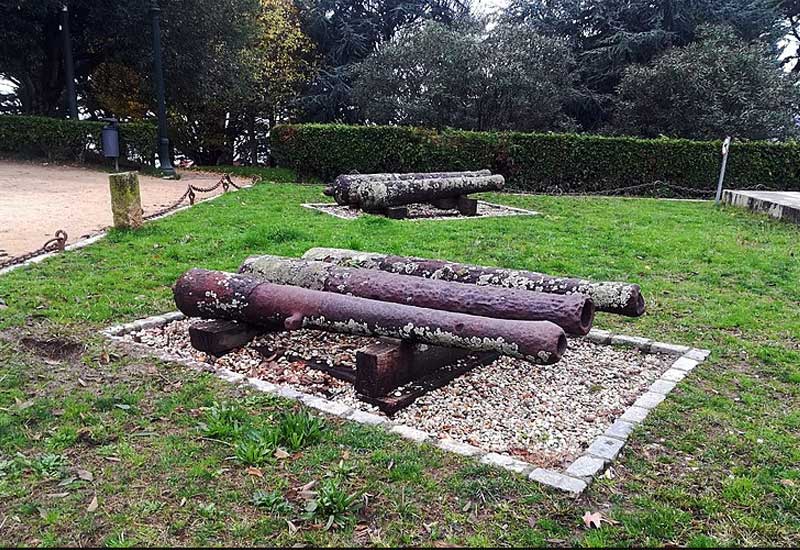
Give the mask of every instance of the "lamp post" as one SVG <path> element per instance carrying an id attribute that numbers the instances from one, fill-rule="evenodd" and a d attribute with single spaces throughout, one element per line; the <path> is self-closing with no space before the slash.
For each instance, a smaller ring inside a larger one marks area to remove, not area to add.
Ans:
<path id="1" fill-rule="evenodd" d="M 167 131 L 165 97 L 165 93 L 161 55 L 160 30 L 160 8 L 158 4 L 158 0 L 152 0 L 150 10 L 152 18 L 153 40 L 153 67 L 156 83 L 158 115 L 158 152 L 160 164 L 160 169 L 165 176 L 175 176 L 175 170 L 171 164 L 169 152 L 169 140 L 167 136 Z"/>
<path id="2" fill-rule="evenodd" d="M 73 119 L 78 120 L 77 101 L 75 83 L 73 58 L 69 25 L 69 13 L 67 4 L 62 4 L 61 19 L 61 25 L 63 45 L 64 63 L 64 69 L 66 88 L 68 115 Z"/>

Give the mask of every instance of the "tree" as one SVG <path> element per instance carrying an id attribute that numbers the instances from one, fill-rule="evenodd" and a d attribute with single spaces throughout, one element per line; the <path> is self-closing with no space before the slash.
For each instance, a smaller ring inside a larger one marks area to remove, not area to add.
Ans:
<path id="1" fill-rule="evenodd" d="M 318 121 L 355 121 L 355 114 L 351 99 L 351 68 L 376 50 L 378 46 L 390 40 L 397 32 L 410 27 L 422 20 L 431 20 L 450 24 L 468 15 L 470 9 L 464 0 L 298 0 L 304 31 L 314 42 L 318 58 L 316 73 L 302 99 L 303 119 Z"/>
<path id="2" fill-rule="evenodd" d="M 646 63 L 673 47 L 679 47 L 695 42 L 698 27 L 705 24 L 725 24 L 733 28 L 742 40 L 749 41 L 760 39 L 773 44 L 781 34 L 782 17 L 777 8 L 777 0 L 513 0 L 504 14 L 505 20 L 529 23 L 541 33 L 569 39 L 579 64 L 578 74 L 586 92 L 571 109 L 585 129 L 597 129 L 606 121 L 613 96 L 625 70 L 629 65 Z"/>
<path id="3" fill-rule="evenodd" d="M 242 133 L 247 142 L 246 152 L 242 151 L 242 156 L 250 159 L 251 164 L 257 163 L 270 128 L 278 121 L 288 119 L 296 107 L 295 100 L 310 76 L 312 65 L 311 61 L 313 44 L 300 27 L 299 11 L 292 0 L 260 0 L 260 10 L 256 20 L 257 28 L 253 42 L 244 52 L 248 69 L 246 76 L 253 79 L 249 94 L 233 110 L 241 120 L 243 128 Z"/>
<path id="4" fill-rule="evenodd" d="M 371 122 L 484 130 L 545 130 L 562 129 L 570 124 L 562 109 L 564 101 L 572 92 L 572 71 L 574 62 L 567 44 L 563 39 L 543 37 L 522 26 L 499 26 L 487 35 L 479 25 L 450 27 L 430 22 L 411 32 L 402 33 L 355 68 L 354 94 L 360 117 Z"/>
<path id="5" fill-rule="evenodd" d="M 649 65 L 635 65 L 627 68 L 619 88 L 619 99 L 613 122 L 616 128 L 624 132 L 650 137 L 664 135 L 700 139 L 716 139 L 729 135 L 750 139 L 780 139 L 797 133 L 794 119 L 798 106 L 798 94 L 790 76 L 783 72 L 776 61 L 771 59 L 769 48 L 763 44 L 742 42 L 732 29 L 723 27 L 702 27 L 699 32 L 700 41 L 668 51 Z"/>

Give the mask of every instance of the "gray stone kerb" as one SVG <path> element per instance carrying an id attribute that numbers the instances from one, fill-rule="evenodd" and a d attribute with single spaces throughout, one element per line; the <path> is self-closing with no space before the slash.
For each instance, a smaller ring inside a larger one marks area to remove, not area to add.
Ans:
<path id="1" fill-rule="evenodd" d="M 496 453 L 450 439 L 435 440 L 430 433 L 407 425 L 397 424 L 385 417 L 349 407 L 341 403 L 255 378 L 250 378 L 226 369 L 215 369 L 209 365 L 161 350 L 155 350 L 143 344 L 124 341 L 123 336 L 134 331 L 160 326 L 186 318 L 181 312 L 171 312 L 105 328 L 101 333 L 113 342 L 141 355 L 150 355 L 165 361 L 183 364 L 195 370 L 214 373 L 217 377 L 234 384 L 247 383 L 256 390 L 299 402 L 328 415 L 363 424 L 378 427 L 413 442 L 434 444 L 439 449 L 475 459 L 484 464 L 514 472 L 555 489 L 577 495 L 581 494 L 606 467 L 609 463 L 617 458 L 636 426 L 644 421 L 650 411 L 661 403 L 683 378 L 711 355 L 708 350 L 655 341 L 645 338 L 622 335 L 599 329 L 592 329 L 586 338 L 594 343 L 606 345 L 618 345 L 639 349 L 645 352 L 678 356 L 671 366 L 600 436 L 594 439 L 583 454 L 565 468 L 564 472 L 540 468 L 508 454 Z"/>

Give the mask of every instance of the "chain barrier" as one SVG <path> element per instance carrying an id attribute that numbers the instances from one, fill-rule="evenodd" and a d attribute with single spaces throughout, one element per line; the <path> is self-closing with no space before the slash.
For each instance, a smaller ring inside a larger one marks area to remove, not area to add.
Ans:
<path id="1" fill-rule="evenodd" d="M 174 211 L 183 205 L 184 202 L 188 197 L 189 205 L 195 205 L 197 193 L 209 193 L 214 191 L 221 186 L 225 194 L 232 187 L 238 191 L 244 187 L 235 183 L 231 178 L 229 174 L 224 174 L 216 184 L 208 187 L 200 187 L 189 184 L 186 191 L 177 201 L 166 207 L 158 211 L 143 217 L 145 221 L 153 219 Z M 263 179 L 258 175 L 251 176 L 251 186 L 258 183 Z"/>
<path id="2" fill-rule="evenodd" d="M 55 232 L 54 237 L 49 240 L 41 247 L 35 250 L 19 256 L 0 261 L 0 269 L 23 263 L 40 255 L 48 253 L 64 251 L 68 237 L 67 233 L 63 230 L 59 230 Z"/>
<path id="3" fill-rule="evenodd" d="M 505 188 L 505 191 L 531 195 L 540 194 L 544 194 L 560 196 L 613 196 L 622 195 L 631 191 L 636 191 L 649 188 L 656 189 L 668 189 L 695 196 L 704 197 L 709 197 L 714 195 L 714 190 L 707 190 L 687 187 L 660 180 L 657 180 L 652 182 L 610 189 L 605 189 L 597 191 L 589 191 L 567 192 L 563 191 L 558 187 L 546 189 L 544 193 L 536 192 L 520 188 Z"/>
<path id="4" fill-rule="evenodd" d="M 174 203 L 156 212 L 143 216 L 143 221 L 148 221 L 174 211 L 181 207 L 188 197 L 189 205 L 195 205 L 197 193 L 206 193 L 213 192 L 221 186 L 224 192 L 228 192 L 232 188 L 239 190 L 245 187 L 235 183 L 228 174 L 224 174 L 217 183 L 209 187 L 200 187 L 188 184 L 187 189 Z M 66 231 L 58 230 L 53 238 L 49 240 L 40 248 L 22 255 L 5 259 L 0 259 L 0 269 L 23 263 L 40 255 L 53 252 L 60 252 L 64 251 L 68 237 Z M 251 180 L 251 186 L 263 180 L 260 175 L 252 175 Z"/>

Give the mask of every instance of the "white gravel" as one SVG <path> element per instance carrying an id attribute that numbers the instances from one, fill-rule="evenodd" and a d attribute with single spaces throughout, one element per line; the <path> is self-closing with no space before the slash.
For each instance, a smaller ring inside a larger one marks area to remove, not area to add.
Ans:
<path id="1" fill-rule="evenodd" d="M 461 219 L 471 219 L 485 217 L 497 217 L 538 215 L 538 212 L 502 205 L 495 204 L 482 201 L 478 201 L 476 216 L 464 216 L 454 209 L 450 210 L 440 209 L 428 204 L 420 203 L 407 205 L 409 214 L 407 219 L 444 220 Z M 339 218 L 351 220 L 361 216 L 365 213 L 360 209 L 329 203 L 313 203 L 302 205 L 308 208 L 322 212 Z"/>
<path id="2" fill-rule="evenodd" d="M 446 385 L 419 398 L 411 405 L 395 414 L 393 420 L 427 431 L 435 437 L 452 439 L 497 452 L 506 452 L 543 467 L 565 466 L 580 455 L 596 437 L 602 434 L 670 365 L 673 357 L 624 348 L 594 344 L 584 339 L 572 338 L 563 359 L 555 365 L 542 366 L 503 356 L 490 365 L 476 368 Z M 268 333 L 257 338 L 247 346 L 218 358 L 194 350 L 189 343 L 188 326 L 195 320 L 182 320 L 164 326 L 127 334 L 126 339 L 162 349 L 311 394 L 319 395 L 361 410 L 378 413 L 377 408 L 358 400 L 352 385 L 307 366 L 298 359 L 325 362 L 329 365 L 354 367 L 356 350 L 376 341 L 374 339 L 308 330 Z"/>

